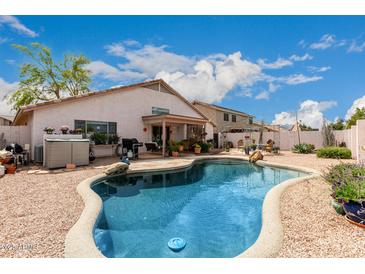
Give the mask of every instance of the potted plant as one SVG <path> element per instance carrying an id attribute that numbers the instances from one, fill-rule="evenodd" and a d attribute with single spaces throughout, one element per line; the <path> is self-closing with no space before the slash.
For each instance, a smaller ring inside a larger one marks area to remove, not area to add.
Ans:
<path id="1" fill-rule="evenodd" d="M 14 164 L 4 164 L 6 171 L 7 174 L 15 174 L 16 170 L 16 165 Z"/>
<path id="2" fill-rule="evenodd" d="M 60 130 L 62 133 L 63 134 L 67 134 L 69 130 L 69 126 L 65 125 L 64 125 L 62 126 L 61 126 Z"/>
<path id="3" fill-rule="evenodd" d="M 183 152 L 184 150 L 184 145 L 182 141 L 178 142 L 175 144 L 178 146 L 178 150 L 179 152 Z"/>
<path id="4" fill-rule="evenodd" d="M 177 157 L 179 156 L 178 147 L 178 146 L 173 144 L 171 145 L 170 145 L 169 149 L 171 153 L 172 157 Z"/>
<path id="5" fill-rule="evenodd" d="M 43 131 L 47 133 L 45 134 L 54 134 L 52 133 L 56 130 L 53 128 L 49 127 L 45 127 Z"/>
<path id="6" fill-rule="evenodd" d="M 194 147 L 194 153 L 196 154 L 200 154 L 201 152 L 201 146 L 199 144 L 195 144 Z"/>

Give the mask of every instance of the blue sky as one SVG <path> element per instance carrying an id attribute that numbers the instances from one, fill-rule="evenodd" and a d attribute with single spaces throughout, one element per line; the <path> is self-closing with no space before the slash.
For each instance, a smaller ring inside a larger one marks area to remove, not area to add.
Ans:
<path id="1" fill-rule="evenodd" d="M 84 54 L 91 60 L 90 69 L 93 75 L 92 89 L 100 89 L 142 81 L 147 79 L 162 78 L 189 99 L 197 99 L 248 112 L 265 121 L 285 124 L 293 122 L 294 112 L 298 112 L 300 120 L 315 127 L 320 126 L 323 116 L 330 120 L 352 114 L 354 107 L 365 105 L 365 17 L 343 16 L 127 16 L 0 16 L 0 96 L 11 93 L 17 86 L 19 65 L 28 60 L 11 47 L 12 43 L 26 44 L 37 41 L 51 47 L 55 56 L 59 60 L 65 53 Z M 3 101 L 0 105 L 0 113 L 8 112 L 8 108 Z"/>

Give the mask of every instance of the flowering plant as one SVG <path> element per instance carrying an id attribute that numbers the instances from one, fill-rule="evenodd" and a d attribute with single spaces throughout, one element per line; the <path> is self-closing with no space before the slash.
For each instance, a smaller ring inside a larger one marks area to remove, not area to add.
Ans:
<path id="1" fill-rule="evenodd" d="M 60 130 L 62 133 L 63 134 L 67 134 L 67 133 L 69 130 L 69 126 L 65 125 L 61 126 Z"/>

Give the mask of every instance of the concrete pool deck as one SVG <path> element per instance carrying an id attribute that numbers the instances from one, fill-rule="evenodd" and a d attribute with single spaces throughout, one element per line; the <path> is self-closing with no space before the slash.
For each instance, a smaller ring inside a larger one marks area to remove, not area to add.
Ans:
<path id="1" fill-rule="evenodd" d="M 18 172 L 17 174 L 0 178 L 0 191 L 2 198 L 0 202 L 0 243 L 12 248 L 0 248 L 0 257 L 63 257 L 65 238 L 67 233 L 77 220 L 84 208 L 83 201 L 76 191 L 76 186 L 85 179 L 99 174 L 102 167 L 115 161 L 115 159 L 100 159 L 94 165 L 73 171 L 39 175 L 29 174 L 25 171 Z M 283 245 L 277 256 L 282 257 L 365 257 L 365 231 L 346 222 L 343 217 L 336 214 L 330 205 L 330 188 L 322 179 L 311 179 L 306 182 L 296 184 L 285 191 L 282 196 L 280 205 L 281 215 L 284 230 Z M 266 155 L 264 160 L 277 163 L 290 164 L 313 168 L 320 171 L 330 165 L 338 163 L 338 160 L 324 159 L 317 159 L 315 155 L 299 155 L 284 151 L 282 156 L 272 156 Z M 136 169 L 154 161 L 161 161 L 165 164 L 178 161 L 185 161 L 185 158 L 171 159 L 163 160 L 153 160 L 139 161 L 132 164 Z M 229 155 L 243 155 L 239 151 L 232 150 Z"/>

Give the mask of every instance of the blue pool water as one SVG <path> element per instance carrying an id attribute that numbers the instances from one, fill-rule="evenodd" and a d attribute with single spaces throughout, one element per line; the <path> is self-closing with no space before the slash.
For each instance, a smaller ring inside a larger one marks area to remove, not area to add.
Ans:
<path id="1" fill-rule="evenodd" d="M 263 200 L 267 192 L 275 185 L 285 180 L 306 175 L 303 173 L 290 170 L 259 166 L 236 160 L 210 160 L 194 164 L 191 168 L 181 170 L 114 177 L 106 179 L 95 184 L 92 188 L 103 199 L 103 209 L 95 226 L 94 239 L 97 246 L 106 257 L 232 257 L 237 256 L 253 244 L 257 239 L 261 229 L 261 213 Z M 186 243 L 185 248 L 179 252 L 172 251 L 168 246 L 169 240 L 176 237 L 182 238 Z"/>

